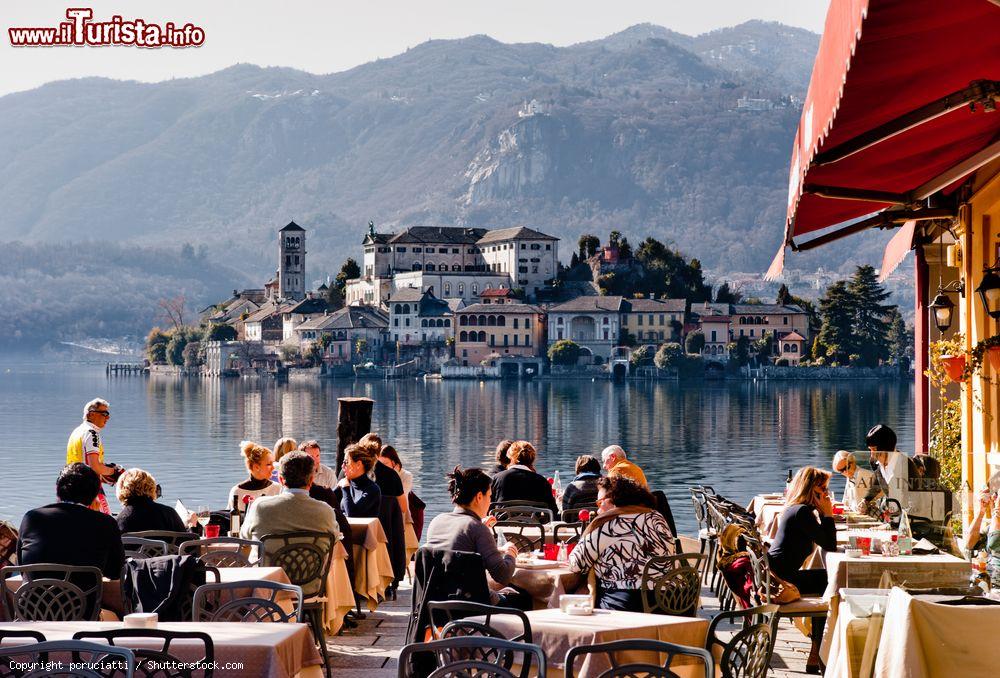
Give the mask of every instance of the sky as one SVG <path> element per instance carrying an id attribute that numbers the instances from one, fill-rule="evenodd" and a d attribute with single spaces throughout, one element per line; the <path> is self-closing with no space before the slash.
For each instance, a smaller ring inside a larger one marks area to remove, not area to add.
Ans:
<path id="1" fill-rule="evenodd" d="M 0 43 L 0 95 L 33 88 L 54 80 L 92 76 L 153 81 L 207 74 L 238 63 L 291 67 L 315 73 L 337 72 L 380 58 L 391 57 L 425 41 L 485 34 L 503 42 L 543 42 L 559 46 L 600 38 L 638 23 L 650 22 L 692 35 L 754 19 L 777 21 L 821 33 L 828 0 L 618 0 L 348 0 L 144 0 L 92 1 L 3 0 Z M 192 24 L 205 30 L 205 41 L 201 47 L 148 49 L 121 46 L 11 47 L 8 27 L 54 27 L 66 19 L 66 7 L 92 7 L 95 21 L 110 19 L 114 15 L 156 23 Z"/>

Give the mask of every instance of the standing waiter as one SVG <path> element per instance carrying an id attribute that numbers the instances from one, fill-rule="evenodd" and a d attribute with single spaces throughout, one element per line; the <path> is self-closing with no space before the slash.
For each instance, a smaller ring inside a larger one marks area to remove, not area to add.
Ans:
<path id="1" fill-rule="evenodd" d="M 106 425 L 110 417 L 109 405 L 107 401 L 98 398 L 86 403 L 83 413 L 84 420 L 70 435 L 67 446 L 66 464 L 85 463 L 99 475 L 104 483 L 114 484 L 123 471 L 120 467 L 114 464 L 105 464 L 103 447 L 100 432 Z M 110 515 L 110 508 L 102 488 L 91 508 Z"/>

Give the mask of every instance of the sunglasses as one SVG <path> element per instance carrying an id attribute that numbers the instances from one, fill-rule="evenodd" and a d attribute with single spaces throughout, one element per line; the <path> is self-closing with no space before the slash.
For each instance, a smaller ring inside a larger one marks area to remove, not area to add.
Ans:
<path id="1" fill-rule="evenodd" d="M 102 411 L 96 410 L 91 413 L 104 416 L 106 418 L 110 418 L 110 415 L 111 416 L 109 411 Z"/>

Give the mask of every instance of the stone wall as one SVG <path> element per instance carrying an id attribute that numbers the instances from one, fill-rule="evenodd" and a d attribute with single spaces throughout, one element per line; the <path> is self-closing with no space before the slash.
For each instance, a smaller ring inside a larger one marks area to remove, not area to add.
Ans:
<path id="1" fill-rule="evenodd" d="M 912 369 L 902 373 L 898 366 L 887 365 L 874 368 L 852 367 L 833 367 L 817 366 L 797 367 L 791 366 L 785 367 L 769 366 L 761 368 L 755 372 L 758 378 L 778 380 L 801 380 L 814 381 L 835 380 L 912 378 Z M 750 376 L 750 372 L 744 367 L 743 376 Z"/>

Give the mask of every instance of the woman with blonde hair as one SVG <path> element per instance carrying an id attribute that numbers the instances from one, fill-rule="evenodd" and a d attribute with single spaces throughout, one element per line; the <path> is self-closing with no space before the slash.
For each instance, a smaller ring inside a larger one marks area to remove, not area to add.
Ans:
<path id="1" fill-rule="evenodd" d="M 836 530 L 833 518 L 833 508 L 829 490 L 830 473 L 814 467 L 802 467 L 795 475 L 788 489 L 786 507 L 779 520 L 777 534 L 768 552 L 768 560 L 771 571 L 780 578 L 795 585 L 802 594 L 822 594 L 827 587 L 827 571 L 823 569 L 802 570 L 802 565 L 817 546 L 828 551 L 836 550 Z M 811 636 L 812 645 L 806 668 L 808 673 L 820 673 L 819 647 L 822 638 L 825 619 L 814 617 Z"/>
<path id="2" fill-rule="evenodd" d="M 116 494 L 123 508 L 117 516 L 118 527 L 122 533 L 154 530 L 182 532 L 188 531 L 178 514 L 172 507 L 157 503 L 157 486 L 155 478 L 147 472 L 138 468 L 131 468 L 122 473 L 116 484 Z M 197 526 L 197 515 L 192 513 L 189 523 L 189 527 Z"/>
<path id="3" fill-rule="evenodd" d="M 298 450 L 298 444 L 296 440 L 290 437 L 281 437 L 275 443 L 273 450 L 273 459 L 275 467 L 271 477 L 271 482 L 279 483 L 277 464 L 285 454 Z"/>
<path id="4" fill-rule="evenodd" d="M 552 487 L 543 476 L 537 473 L 534 468 L 538 453 L 529 441 L 519 440 L 509 446 L 508 453 L 510 464 L 507 469 L 494 475 L 492 481 L 492 501 L 497 502 L 521 501 L 539 503 L 550 509 L 554 516 L 558 514 Z"/>
<path id="5" fill-rule="evenodd" d="M 261 496 L 271 496 L 279 494 L 281 490 L 281 485 L 270 480 L 275 468 L 274 458 L 270 449 L 250 441 L 241 441 L 240 450 L 250 478 L 231 488 L 227 505 L 230 509 L 235 506 L 240 512 L 245 513 L 249 504 L 255 499 Z"/>

